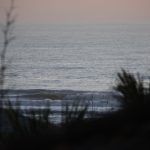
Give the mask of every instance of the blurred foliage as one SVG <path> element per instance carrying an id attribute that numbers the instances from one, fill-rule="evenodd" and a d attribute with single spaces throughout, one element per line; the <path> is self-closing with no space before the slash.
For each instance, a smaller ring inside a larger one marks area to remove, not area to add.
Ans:
<path id="1" fill-rule="evenodd" d="M 115 89 L 119 94 L 119 96 L 117 97 L 121 105 L 122 109 L 127 110 L 125 111 L 136 112 L 136 113 L 138 112 L 140 113 L 148 111 L 147 112 L 147 114 L 150 110 L 150 86 L 146 87 L 144 86 L 144 82 L 142 78 L 141 78 L 139 74 L 135 75 L 128 72 L 124 70 L 122 70 L 122 72 L 117 74 L 117 86 L 116 84 Z"/>

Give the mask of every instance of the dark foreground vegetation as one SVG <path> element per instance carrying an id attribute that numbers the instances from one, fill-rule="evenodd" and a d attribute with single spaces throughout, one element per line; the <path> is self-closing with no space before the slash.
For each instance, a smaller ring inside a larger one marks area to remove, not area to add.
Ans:
<path id="1" fill-rule="evenodd" d="M 20 112 L 13 109 L 10 103 L 8 103 L 10 109 L 4 109 L 3 112 L 8 120 L 7 121 L 13 130 L 11 132 L 5 131 L 1 131 L 0 140 L 0 149 L 6 150 L 33 149 L 39 149 L 70 150 L 95 150 L 100 149 L 104 150 L 119 149 L 150 149 L 150 87 L 146 86 L 140 76 L 136 76 L 123 70 L 121 73 L 118 73 L 118 77 L 117 84 L 115 88 L 119 95 L 116 98 L 120 104 L 120 109 L 117 111 L 104 114 L 100 114 L 92 115 L 88 118 L 86 116 L 88 106 L 83 107 L 83 110 L 79 109 L 79 103 L 74 105 L 71 109 L 66 105 L 62 120 L 60 124 L 53 124 L 48 117 L 53 113 L 49 110 L 42 111 L 36 112 L 40 115 L 37 118 L 35 112 L 32 112 L 31 111 L 32 117 L 23 117 Z"/>

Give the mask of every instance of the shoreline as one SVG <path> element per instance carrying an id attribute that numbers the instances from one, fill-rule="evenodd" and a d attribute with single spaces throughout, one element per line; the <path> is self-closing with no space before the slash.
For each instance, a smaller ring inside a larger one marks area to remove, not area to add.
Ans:
<path id="1" fill-rule="evenodd" d="M 100 91 L 82 91 L 64 90 L 49 90 L 37 89 L 17 90 L 9 89 L 11 90 L 4 90 L 2 91 L 6 94 L 5 95 L 11 98 L 28 98 L 32 100 L 36 99 L 37 100 L 47 99 L 56 100 L 65 100 L 86 99 L 86 100 L 91 99 L 96 100 L 100 99 L 104 100 L 107 99 L 114 99 L 114 96 L 118 94 L 117 93 L 112 91 L 104 91 L 106 92 Z"/>

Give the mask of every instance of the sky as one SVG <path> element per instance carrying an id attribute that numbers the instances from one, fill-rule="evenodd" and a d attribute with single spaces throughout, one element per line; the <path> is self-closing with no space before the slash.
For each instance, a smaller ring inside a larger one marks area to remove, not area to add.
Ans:
<path id="1" fill-rule="evenodd" d="M 53 23 L 58 22 L 78 22 L 82 21 L 89 22 L 105 22 L 126 21 L 149 21 L 150 19 L 150 0 L 16 0 L 16 11 L 20 22 L 49 22 Z M 10 0 L 0 0 L 0 16 L 2 16 L 4 8 L 9 4 L 6 3 Z"/>

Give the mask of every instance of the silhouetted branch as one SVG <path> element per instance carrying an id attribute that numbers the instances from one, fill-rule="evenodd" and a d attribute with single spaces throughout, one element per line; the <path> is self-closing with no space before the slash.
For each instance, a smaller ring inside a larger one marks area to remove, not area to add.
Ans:
<path id="1" fill-rule="evenodd" d="M 3 45 L 2 49 L 0 53 L 0 95 L 2 100 L 4 96 L 4 92 L 3 89 L 4 91 L 5 76 L 5 72 L 7 65 L 6 60 L 6 56 L 8 48 L 10 44 L 15 38 L 15 36 L 13 34 L 13 26 L 15 22 L 15 18 L 16 18 L 14 15 L 14 8 L 15 10 L 14 4 L 15 0 L 10 0 L 10 5 L 7 11 L 6 12 L 6 20 L 2 30 L 3 34 Z"/>

